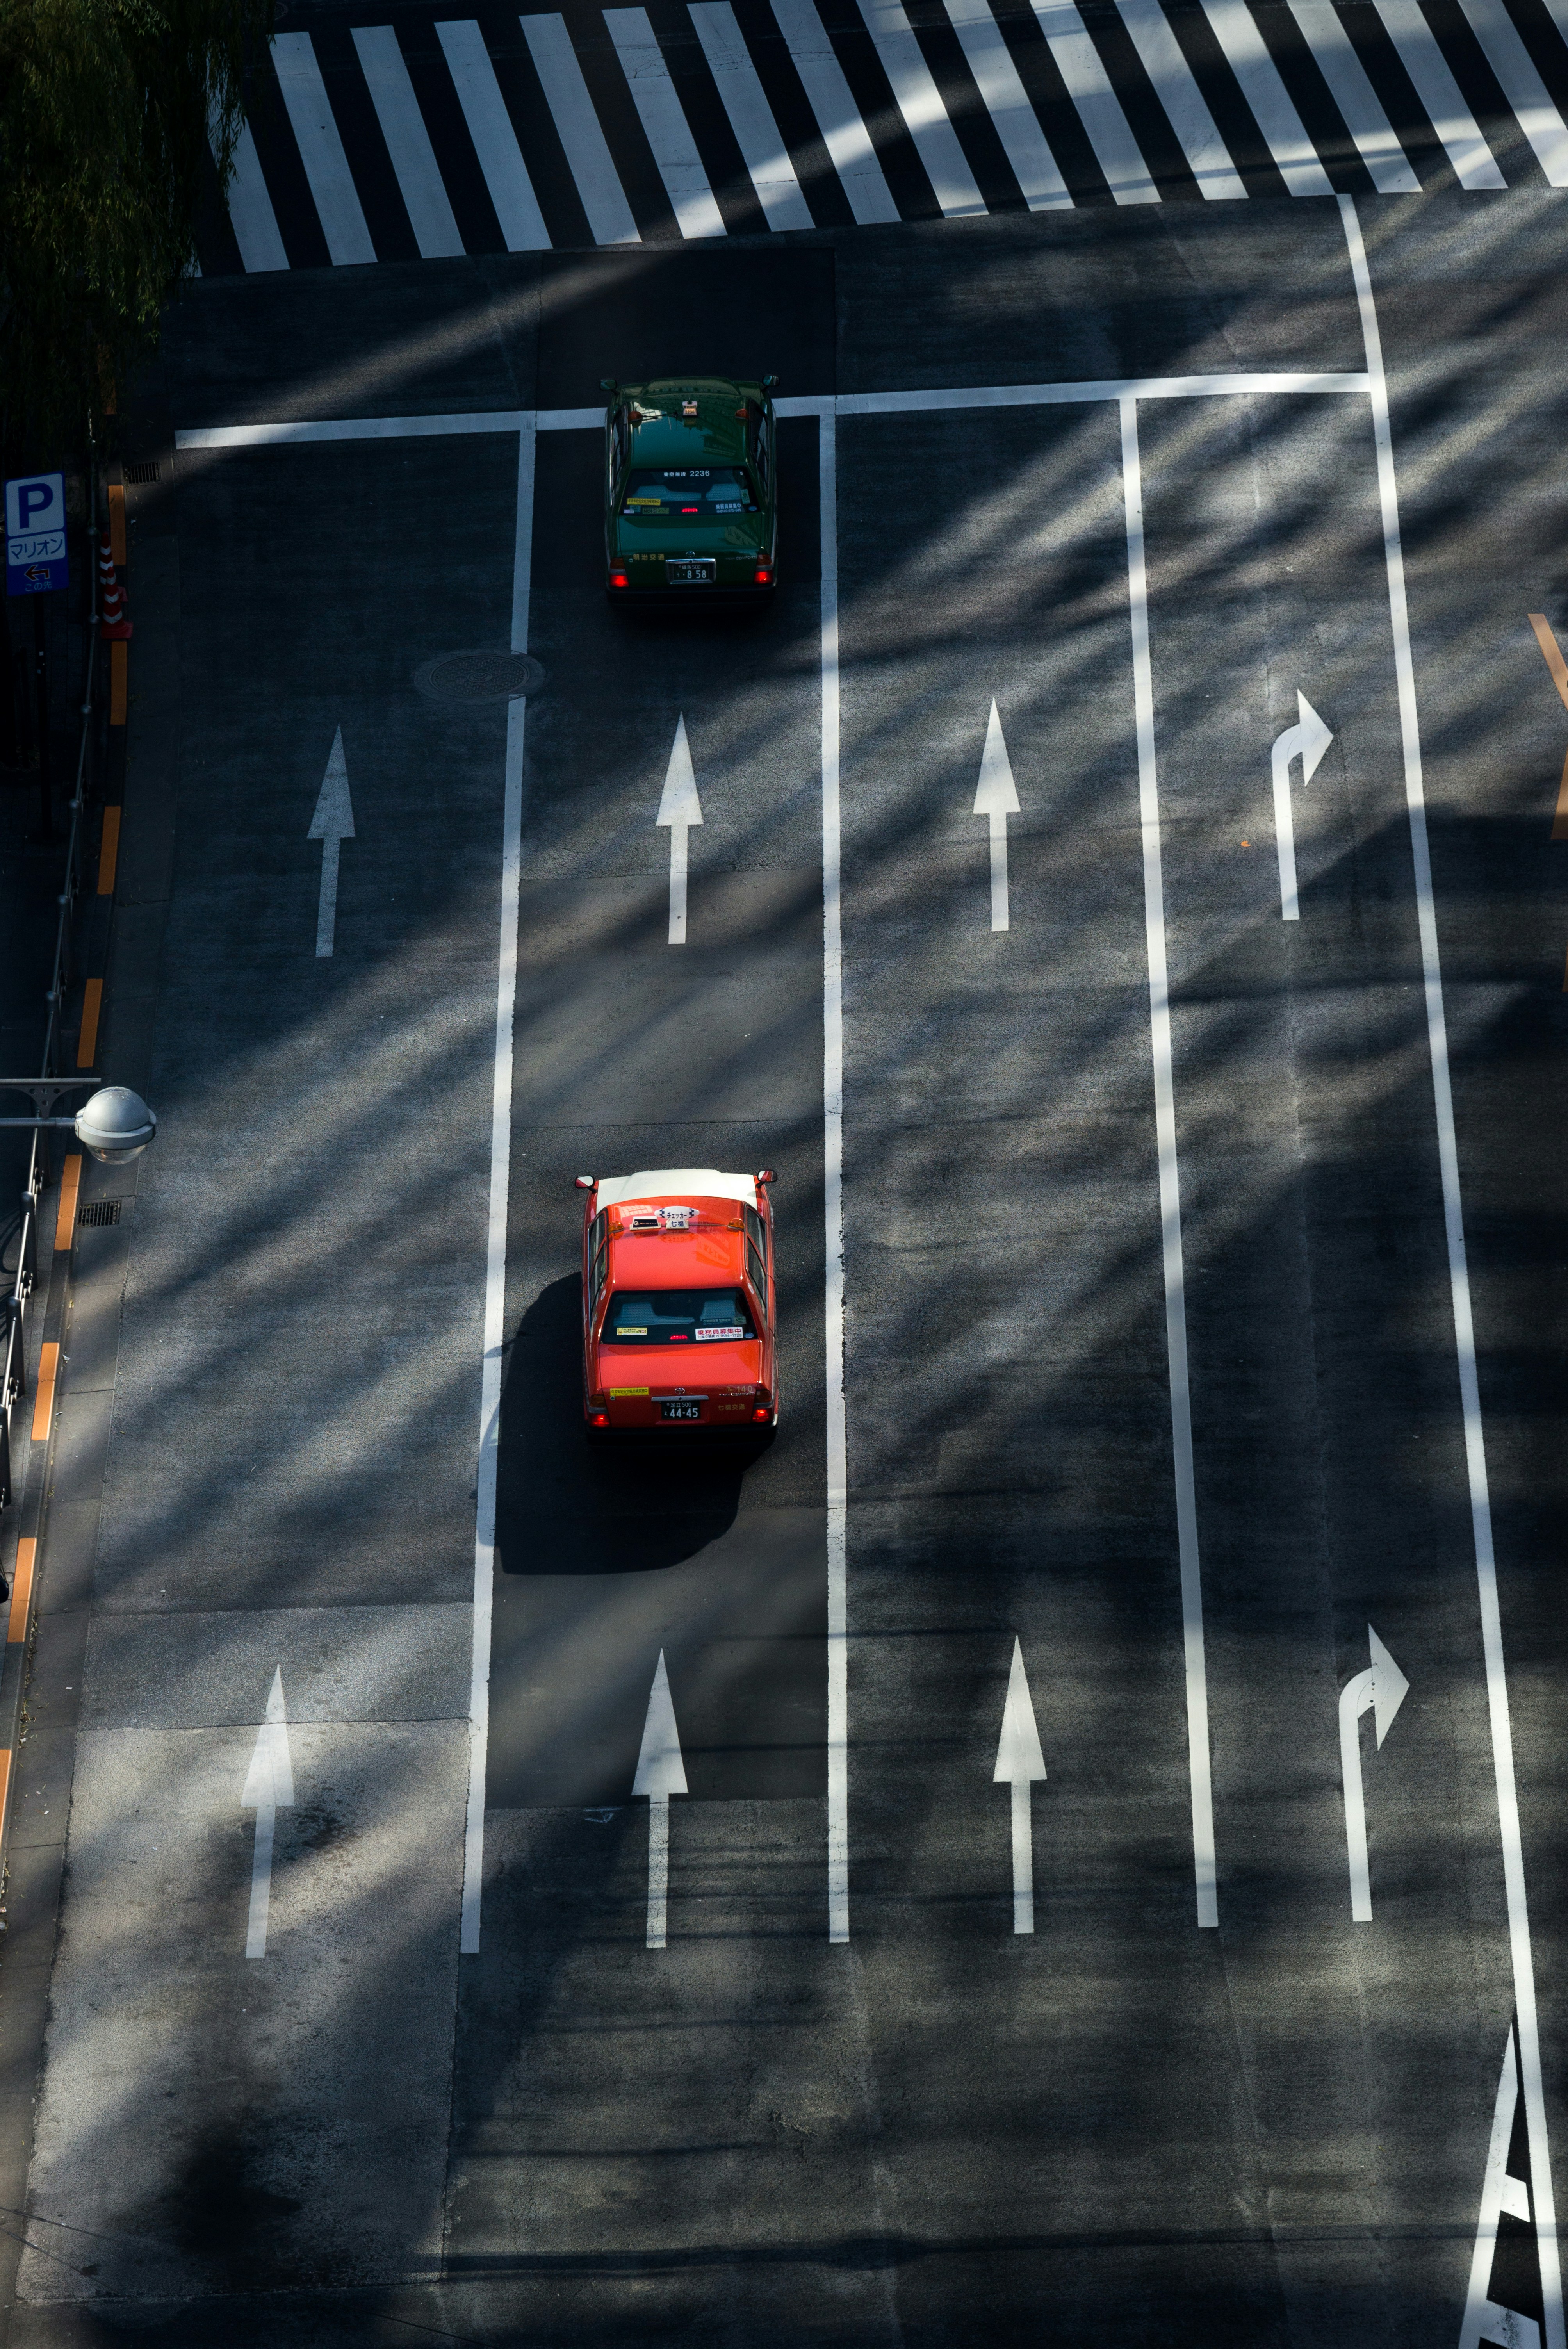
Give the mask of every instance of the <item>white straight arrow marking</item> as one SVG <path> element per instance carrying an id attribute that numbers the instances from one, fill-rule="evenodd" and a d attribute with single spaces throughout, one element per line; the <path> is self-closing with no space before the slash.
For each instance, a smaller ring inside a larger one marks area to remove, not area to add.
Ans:
<path id="1" fill-rule="evenodd" d="M 649 1802 L 649 1849 L 646 1934 L 647 1949 L 663 1949 L 666 1942 L 669 1798 L 673 1795 L 686 1795 L 687 1789 L 665 1658 L 661 1648 L 652 1686 L 633 1790 L 634 1796 L 645 1794 Z"/>
<path id="2" fill-rule="evenodd" d="M 686 942 L 687 827 L 704 823 L 682 714 L 678 719 L 655 824 L 670 828 L 669 944 L 674 945 Z"/>
<path id="3" fill-rule="evenodd" d="M 1012 1841 L 1015 1934 L 1033 1934 L 1035 1928 L 1030 1784 L 1047 1777 L 1018 1638 L 1016 1636 L 1004 1716 L 993 1783 L 1010 1783 L 1012 1796 Z"/>
<path id="4" fill-rule="evenodd" d="M 1282 912 L 1282 918 L 1291 922 L 1299 919 L 1289 768 L 1294 758 L 1301 757 L 1303 786 L 1308 782 L 1335 735 L 1298 690 L 1298 723 L 1277 737 L 1272 750 L 1272 771 Z"/>
<path id="5" fill-rule="evenodd" d="M 991 877 L 991 926 L 993 933 L 1009 930 L 1009 905 L 1006 817 L 1021 811 L 995 701 L 993 698 L 973 812 L 988 818 L 990 832 Z"/>
<path id="6" fill-rule="evenodd" d="M 1370 1669 L 1352 1678 L 1340 1694 L 1339 1713 L 1343 1781 L 1353 1921 L 1370 1921 L 1372 1913 L 1358 1724 L 1360 1713 L 1370 1708 L 1374 1713 L 1377 1745 L 1380 1748 L 1408 1692 L 1409 1682 L 1369 1625 Z"/>
<path id="7" fill-rule="evenodd" d="M 333 956 L 341 840 L 356 836 L 342 736 L 341 726 L 336 731 L 307 838 L 324 843 L 315 952 L 318 958 Z"/>
<path id="8" fill-rule="evenodd" d="M 260 1959 L 265 1955 L 276 1809 L 294 1806 L 294 1794 L 280 1665 L 276 1670 L 241 1796 L 242 1806 L 256 1809 L 256 1825 L 246 1952 L 247 1959 Z"/>

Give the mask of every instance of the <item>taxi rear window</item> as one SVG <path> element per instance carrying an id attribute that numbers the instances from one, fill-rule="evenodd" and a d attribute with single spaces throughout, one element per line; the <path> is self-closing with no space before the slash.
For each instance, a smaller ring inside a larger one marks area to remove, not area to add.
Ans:
<path id="1" fill-rule="evenodd" d="M 644 1346 L 664 1343 L 689 1343 L 750 1338 L 757 1333 L 744 1291 L 738 1287 L 715 1289 L 663 1290 L 649 1292 L 614 1292 L 602 1327 L 602 1340 Z"/>
<path id="2" fill-rule="evenodd" d="M 629 477 L 623 510 L 632 519 L 675 518 L 758 511 L 744 469 L 738 466 L 650 471 L 634 469 Z"/>

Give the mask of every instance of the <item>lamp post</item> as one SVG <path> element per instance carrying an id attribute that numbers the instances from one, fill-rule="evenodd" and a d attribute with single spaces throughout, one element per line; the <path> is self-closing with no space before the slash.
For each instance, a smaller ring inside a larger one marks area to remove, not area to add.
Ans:
<path id="1" fill-rule="evenodd" d="M 0 1080 L 0 1092 L 24 1092 L 32 1099 L 35 1113 L 29 1117 L 0 1117 L 0 1128 L 70 1131 L 92 1156 L 108 1164 L 128 1164 L 137 1158 L 156 1136 L 157 1118 L 137 1093 L 124 1086 L 100 1086 L 96 1076 L 69 1079 Z M 88 1085 L 99 1087 L 75 1115 L 50 1115 L 57 1097 Z"/>

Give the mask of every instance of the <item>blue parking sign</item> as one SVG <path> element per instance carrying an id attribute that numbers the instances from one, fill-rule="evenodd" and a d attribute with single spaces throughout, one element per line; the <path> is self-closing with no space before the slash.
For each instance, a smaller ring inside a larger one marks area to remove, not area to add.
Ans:
<path id="1" fill-rule="evenodd" d="M 61 472 L 8 480 L 5 484 L 6 556 L 6 595 L 30 595 L 65 587 L 67 583 L 65 495 Z"/>

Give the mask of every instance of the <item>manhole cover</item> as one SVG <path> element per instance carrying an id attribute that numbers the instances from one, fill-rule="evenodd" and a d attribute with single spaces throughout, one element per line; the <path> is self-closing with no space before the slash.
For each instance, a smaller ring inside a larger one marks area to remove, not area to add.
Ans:
<path id="1" fill-rule="evenodd" d="M 438 656 L 418 667 L 412 680 L 417 690 L 426 697 L 442 702 L 476 703 L 498 701 L 526 696 L 537 690 L 545 679 L 541 664 L 523 654 L 489 650 L 467 650 Z"/>

